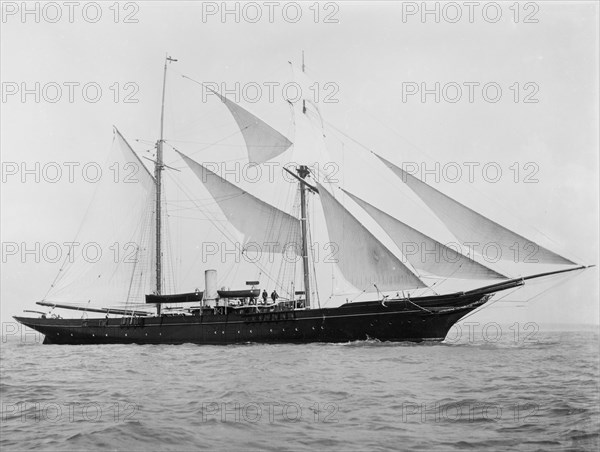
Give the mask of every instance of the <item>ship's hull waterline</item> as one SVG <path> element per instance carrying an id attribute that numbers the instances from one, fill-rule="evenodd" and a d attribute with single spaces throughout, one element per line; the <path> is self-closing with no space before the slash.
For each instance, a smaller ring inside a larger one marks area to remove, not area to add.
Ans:
<path id="1" fill-rule="evenodd" d="M 372 339 L 383 341 L 442 341 L 452 326 L 463 316 L 487 302 L 491 295 L 470 295 L 427 297 L 423 299 L 351 303 L 335 308 L 240 313 L 231 311 L 227 314 L 193 315 L 169 315 L 145 317 L 127 317 L 104 319 L 59 319 L 14 317 L 21 323 L 45 335 L 44 344 L 180 344 L 185 343 L 223 345 L 245 343 L 307 343 L 322 342 L 337 343 Z"/>

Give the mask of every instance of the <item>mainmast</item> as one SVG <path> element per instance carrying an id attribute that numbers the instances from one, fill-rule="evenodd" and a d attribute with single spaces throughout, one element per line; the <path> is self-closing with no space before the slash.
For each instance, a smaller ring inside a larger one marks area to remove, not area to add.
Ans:
<path id="1" fill-rule="evenodd" d="M 314 190 L 315 189 L 303 180 L 311 173 L 306 165 L 300 165 L 297 169 L 300 185 L 301 217 L 300 219 L 301 225 L 302 255 L 305 298 L 305 307 L 310 308 L 311 304 L 310 275 L 308 252 L 308 238 L 307 233 L 308 229 L 307 224 L 307 208 L 306 189 Z"/>
<path id="2" fill-rule="evenodd" d="M 163 78 L 161 110 L 160 129 L 160 137 L 156 145 L 157 152 L 155 164 L 154 173 L 156 188 L 156 204 L 155 204 L 156 218 L 156 294 L 161 296 L 162 290 L 162 250 L 161 246 L 162 240 L 162 204 L 161 200 L 162 196 L 162 171 L 164 167 L 163 158 L 163 145 L 164 141 L 163 137 L 164 127 L 164 112 L 166 85 L 167 67 L 168 63 L 178 61 L 166 55 Z M 157 314 L 160 314 L 161 305 L 157 303 Z"/>
<path id="3" fill-rule="evenodd" d="M 314 193 L 319 193 L 318 189 L 304 180 L 311 173 L 306 165 L 301 165 L 296 168 L 298 175 L 295 174 L 287 168 L 283 169 L 298 180 L 300 185 L 301 219 L 300 217 L 301 229 L 302 255 L 304 285 L 305 291 L 305 307 L 310 308 L 311 302 L 310 277 L 310 272 L 308 254 L 309 245 L 308 240 L 307 209 L 306 191 L 308 190 Z"/>
<path id="4" fill-rule="evenodd" d="M 301 218 L 302 244 L 303 276 L 304 274 L 305 303 L 306 307 L 310 309 L 311 302 L 310 281 L 309 272 L 308 251 L 307 228 L 307 219 L 306 196 L 306 187 L 304 183 L 300 183 L 301 207 Z M 303 179 L 305 179 L 309 172 L 306 166 L 302 165 L 298 168 L 298 175 Z"/>
<path id="5" fill-rule="evenodd" d="M 300 165 L 297 169 L 298 174 L 301 179 L 300 182 L 301 208 L 301 219 L 302 251 L 303 271 L 305 295 L 305 307 L 310 309 L 311 303 L 310 278 L 308 257 L 307 220 L 306 184 L 304 180 L 310 173 L 306 165 Z M 304 51 L 302 51 L 302 72 L 305 73 Z M 306 114 L 306 108 L 305 99 L 303 99 L 302 113 Z"/>
<path id="6" fill-rule="evenodd" d="M 307 233 L 308 229 L 307 225 L 306 208 L 306 182 L 303 181 L 310 173 L 307 166 L 301 164 L 296 170 L 298 173 L 300 184 L 300 225 L 302 229 L 302 267 L 304 274 L 304 303 L 308 309 L 310 306 L 310 271 L 308 265 L 308 240 Z M 306 114 L 306 100 L 302 98 L 302 113 Z M 302 73 L 305 73 L 304 58 L 304 49 L 302 52 Z"/>

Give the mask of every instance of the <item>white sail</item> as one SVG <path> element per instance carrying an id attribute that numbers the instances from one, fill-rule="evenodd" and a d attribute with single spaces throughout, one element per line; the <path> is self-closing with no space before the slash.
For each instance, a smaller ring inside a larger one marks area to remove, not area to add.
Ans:
<path id="1" fill-rule="evenodd" d="M 335 256 L 337 264 L 347 281 L 357 288 L 368 292 L 383 291 L 423 288 L 428 287 L 415 275 L 388 249 L 372 234 L 322 186 L 317 183 L 330 239 L 336 246 L 338 251 Z"/>
<path id="2" fill-rule="evenodd" d="M 509 261 L 527 263 L 558 264 L 570 265 L 575 263 L 506 228 L 442 193 L 380 156 L 374 154 L 390 169 L 417 195 L 421 198 L 460 241 L 473 244 L 481 249 L 487 246 L 493 248 L 494 258 Z"/>
<path id="3" fill-rule="evenodd" d="M 262 251 L 269 253 L 285 253 L 299 249 L 300 220 L 274 207 L 236 186 L 183 154 L 178 152 L 183 159 L 205 186 L 217 203 L 227 219 L 236 229 L 244 235 L 244 246 L 251 243 Z"/>
<path id="4" fill-rule="evenodd" d="M 114 127 L 115 139 L 115 143 L 123 154 L 126 161 L 136 163 L 135 167 L 139 170 L 135 174 L 142 173 L 139 176 L 140 181 L 144 186 L 146 190 L 150 191 L 154 190 L 155 179 L 148 169 L 143 163 L 124 137 L 116 127 Z"/>
<path id="5" fill-rule="evenodd" d="M 260 164 L 276 157 L 286 151 L 292 144 L 286 137 L 256 116 L 230 100 L 211 89 L 207 88 L 219 97 L 229 110 L 238 124 L 246 144 L 248 154 L 249 162 L 255 164 Z"/>
<path id="6" fill-rule="evenodd" d="M 384 212 L 349 192 L 345 190 L 343 191 L 347 194 L 371 216 L 386 232 L 401 250 L 408 261 L 415 269 L 424 271 L 437 276 L 450 278 L 469 279 L 506 279 L 506 277 L 426 235 Z"/>
<path id="7" fill-rule="evenodd" d="M 110 304 L 130 302 L 143 302 L 144 295 L 154 289 L 155 273 L 155 235 L 153 227 L 155 216 L 155 180 L 116 127 L 110 152 L 97 182 L 92 200 L 86 211 L 76 235 L 70 238 L 69 245 L 62 248 L 62 260 L 59 271 L 45 299 L 63 302 L 90 302 L 94 304 Z"/>

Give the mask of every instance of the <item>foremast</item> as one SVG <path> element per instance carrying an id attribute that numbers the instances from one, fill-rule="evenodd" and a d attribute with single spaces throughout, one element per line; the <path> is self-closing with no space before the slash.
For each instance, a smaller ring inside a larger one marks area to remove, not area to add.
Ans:
<path id="1" fill-rule="evenodd" d="M 167 55 L 165 58 L 163 77 L 160 126 L 160 132 L 159 139 L 156 144 L 156 151 L 157 149 L 154 172 L 156 194 L 155 205 L 155 223 L 156 241 L 155 245 L 156 253 L 156 265 L 155 269 L 156 279 L 156 286 L 155 291 L 156 295 L 162 295 L 162 172 L 164 168 L 163 155 L 164 133 L 164 115 L 167 69 L 168 63 L 178 61 Z M 160 314 L 161 305 L 157 303 L 157 314 Z"/>

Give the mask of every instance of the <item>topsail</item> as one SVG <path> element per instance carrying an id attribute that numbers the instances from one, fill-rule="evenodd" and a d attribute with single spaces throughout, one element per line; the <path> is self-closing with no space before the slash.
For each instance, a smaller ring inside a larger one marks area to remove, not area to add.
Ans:
<path id="1" fill-rule="evenodd" d="M 218 93 L 208 88 L 206 88 L 218 96 L 230 111 L 237 123 L 245 140 L 248 154 L 249 162 L 255 164 L 260 164 L 278 156 L 287 150 L 292 144 L 287 138 L 262 120 L 240 106 Z"/>

